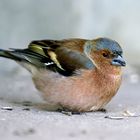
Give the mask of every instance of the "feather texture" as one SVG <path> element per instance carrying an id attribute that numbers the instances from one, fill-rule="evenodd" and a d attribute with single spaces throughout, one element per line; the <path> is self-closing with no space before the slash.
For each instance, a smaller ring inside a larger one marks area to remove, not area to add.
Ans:
<path id="1" fill-rule="evenodd" d="M 88 111 L 94 111 L 102 108 L 109 102 L 119 89 L 121 82 L 122 76 L 122 72 L 121 67 L 125 66 L 126 64 L 122 56 L 122 50 L 119 44 L 115 41 L 105 38 L 99 38 L 91 40 L 81 39 L 54 40 L 42 40 L 32 41 L 26 49 L 20 49 L 0 50 L 0 56 L 15 60 L 24 67 L 31 72 L 33 81 L 37 89 L 42 92 L 42 94 L 47 103 L 53 106 L 64 108 L 68 109 L 68 110 L 81 112 Z"/>
<path id="2" fill-rule="evenodd" d="M 63 40 L 59 41 L 51 40 L 46 40 L 32 41 L 29 45 L 27 49 L 13 49 L 4 51 L 5 57 L 13 59 L 19 61 L 21 61 L 29 63 L 39 68 L 45 68 L 52 71 L 57 72 L 65 76 L 70 76 L 74 74 L 76 70 L 83 69 L 90 69 L 94 68 L 94 65 L 91 59 L 88 55 L 89 51 L 89 47 L 88 45 L 84 45 L 85 41 L 86 40 L 78 39 L 72 39 L 68 40 Z"/>

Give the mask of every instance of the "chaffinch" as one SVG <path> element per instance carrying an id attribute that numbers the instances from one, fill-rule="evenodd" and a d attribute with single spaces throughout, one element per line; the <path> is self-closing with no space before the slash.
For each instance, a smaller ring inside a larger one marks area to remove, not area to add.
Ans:
<path id="1" fill-rule="evenodd" d="M 38 90 L 41 91 L 42 95 L 46 101 L 47 104 L 57 109 L 61 108 L 76 112 L 82 112 L 95 111 L 101 109 L 109 102 L 119 89 L 121 83 L 122 75 L 121 67 L 126 65 L 126 64 L 122 57 L 122 50 L 120 46 L 116 41 L 106 38 L 99 38 L 91 40 L 81 39 L 76 39 L 54 40 L 42 40 L 32 41 L 26 49 L 18 49 L 0 50 L 0 56 L 15 60 L 17 62 L 27 69 L 32 75 L 33 82 Z"/>

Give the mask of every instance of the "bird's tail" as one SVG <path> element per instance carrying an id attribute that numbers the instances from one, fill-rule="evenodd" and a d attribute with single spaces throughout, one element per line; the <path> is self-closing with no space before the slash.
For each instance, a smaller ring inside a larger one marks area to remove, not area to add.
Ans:
<path id="1" fill-rule="evenodd" d="M 12 49 L 6 50 L 0 49 L 0 57 L 3 57 L 14 60 L 18 62 L 22 62 L 29 63 L 37 67 L 42 67 L 46 66 L 43 64 L 47 61 L 49 61 L 49 58 L 45 57 L 46 56 L 41 55 L 38 53 L 32 51 L 28 49 Z"/>
<path id="2" fill-rule="evenodd" d="M 6 50 L 0 49 L 0 57 L 3 57 L 11 59 L 16 60 L 16 58 L 12 56 L 12 55 L 8 53 L 10 51 Z"/>

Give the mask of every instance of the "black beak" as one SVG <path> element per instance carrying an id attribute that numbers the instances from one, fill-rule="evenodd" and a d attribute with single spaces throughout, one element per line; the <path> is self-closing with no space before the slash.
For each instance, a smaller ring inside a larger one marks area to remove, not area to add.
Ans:
<path id="1" fill-rule="evenodd" d="M 126 66 L 126 62 L 124 60 L 121 55 L 119 55 L 113 59 L 111 63 L 112 65 L 119 66 Z"/>

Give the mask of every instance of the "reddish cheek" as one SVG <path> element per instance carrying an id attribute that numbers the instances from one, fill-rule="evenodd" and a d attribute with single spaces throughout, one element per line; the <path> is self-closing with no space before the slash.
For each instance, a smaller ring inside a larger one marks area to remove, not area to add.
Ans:
<path id="1" fill-rule="evenodd" d="M 104 65 L 109 65 L 110 63 L 106 60 L 103 58 L 98 56 L 94 56 L 93 59 L 97 65 L 102 67 Z"/>

